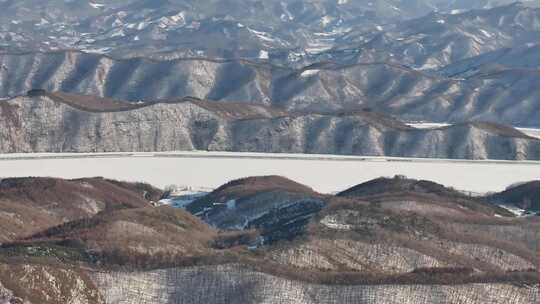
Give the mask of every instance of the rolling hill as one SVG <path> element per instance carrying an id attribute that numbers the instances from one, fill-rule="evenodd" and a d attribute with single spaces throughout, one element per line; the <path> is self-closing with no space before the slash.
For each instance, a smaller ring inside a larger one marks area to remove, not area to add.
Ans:
<path id="1" fill-rule="evenodd" d="M 451 303 L 465 299 L 470 303 L 481 303 L 487 300 L 493 303 L 533 303 L 538 300 L 539 277 L 540 224 L 538 217 L 518 218 L 481 198 L 474 198 L 429 181 L 418 181 L 401 177 L 377 179 L 354 187 L 338 195 L 322 195 L 307 187 L 279 176 L 262 176 L 231 181 L 188 206 L 200 219 L 183 210 L 147 203 L 104 210 L 83 218 L 73 218 L 55 226 L 45 227 L 29 236 L 23 234 L 0 246 L 0 300 L 18 303 L 118 303 L 175 301 L 182 303 L 237 301 L 255 303 L 287 297 L 287 302 L 317 303 L 323 296 L 329 303 L 346 299 L 370 303 L 400 301 L 419 303 Z M 24 190 L 28 183 L 35 183 L 37 192 L 49 179 L 27 179 L 22 182 L 9 181 L 11 200 L 22 206 L 33 207 Z M 91 179 L 85 181 L 108 194 L 107 185 L 123 185 L 128 189 L 139 189 L 130 184 Z M 257 213 L 247 226 L 231 225 L 235 218 L 245 218 Z M 294 234 L 275 233 L 278 227 L 296 227 Z M 16 213 L 27 224 L 31 222 L 25 208 Z M 78 195 L 78 187 L 64 187 L 65 195 Z M 77 184 L 78 181 L 53 180 L 58 184 Z M 70 209 L 57 211 L 69 217 Z M 48 214 L 48 210 L 36 209 L 37 213 Z M 272 242 L 260 242 L 260 236 Z M 43 281 L 30 278 L 49 278 Z"/>

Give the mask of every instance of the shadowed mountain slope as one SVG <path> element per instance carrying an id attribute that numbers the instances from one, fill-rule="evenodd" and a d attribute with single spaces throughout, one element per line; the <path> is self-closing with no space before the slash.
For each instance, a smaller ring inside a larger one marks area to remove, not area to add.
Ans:
<path id="1" fill-rule="evenodd" d="M 232 181 L 224 185 L 207 195 L 186 206 L 187 210 L 204 219 L 212 225 L 224 229 L 238 229 L 242 230 L 255 229 L 261 230 L 261 242 L 270 243 L 282 239 L 291 239 L 302 233 L 311 216 L 321 210 L 325 203 L 324 196 L 303 185 L 279 176 L 264 176 L 262 177 L 253 177 Z"/>
<path id="2" fill-rule="evenodd" d="M 495 194 L 489 197 L 490 200 L 496 203 L 502 203 L 515 206 L 525 210 L 536 211 L 540 211 L 540 181 L 534 181 L 530 182 L 524 183 L 518 185 L 509 187 L 508 189 L 500 193 Z"/>
<path id="3" fill-rule="evenodd" d="M 203 2 L 190 0 L 158 1 L 134 0 L 101 2 L 84 0 L 68 1 L 48 1 L 24 0 L 20 1 L 2 1 L 0 8 L 0 37 L 4 43 L 0 44 L 0 51 L 15 52 L 62 50 L 67 49 L 106 54 L 122 58 L 141 56 L 156 58 L 208 57 L 221 58 L 247 58 L 292 63 L 308 60 L 319 53 L 342 46 L 347 35 L 358 31 L 379 32 L 383 26 L 401 21 L 424 16 L 435 11 L 443 13 L 457 13 L 472 9 L 487 9 L 504 4 L 512 3 L 512 0 L 492 1 L 454 1 L 424 0 L 408 2 L 395 0 L 353 1 L 312 0 L 308 1 L 282 0 L 257 1 L 253 0 L 207 1 Z M 523 5 L 537 6 L 539 1 L 525 1 Z M 514 10 L 506 7 L 505 12 L 512 14 Z"/>
<path id="4" fill-rule="evenodd" d="M 204 150 L 217 151 L 308 153 L 323 154 L 362 155 L 472 159 L 540 159 L 540 141 L 510 127 L 492 123 L 471 122 L 435 129 L 418 129 L 408 126 L 397 119 L 368 109 L 353 111 L 296 111 L 288 112 L 282 109 L 252 104 L 210 102 L 193 98 L 171 99 L 131 105 L 121 101 L 60 93 L 32 91 L 30 95 L 0 102 L 0 115 L 5 118 L 0 121 L 0 151 L 5 153 L 22 152 L 91 152 Z"/>
<path id="5" fill-rule="evenodd" d="M 460 122 L 477 119 L 523 126 L 539 126 L 538 93 L 535 89 L 539 73 L 536 69 L 517 68 L 497 70 L 489 69 L 482 72 L 460 75 L 455 78 L 430 75 L 399 64 L 385 62 L 344 64 L 323 62 L 296 69 L 242 60 L 220 60 L 198 59 L 162 61 L 143 59 L 116 60 L 104 56 L 65 51 L 53 53 L 0 54 L 0 65 L 6 67 L 0 70 L 0 96 L 4 97 L 21 95 L 32 89 L 41 89 L 125 100 L 136 103 L 142 100 L 148 102 L 163 99 L 175 99 L 179 96 L 191 96 L 206 100 L 255 103 L 291 110 L 325 111 L 332 110 L 354 110 L 370 108 L 376 111 L 395 115 L 408 120 L 443 122 Z"/>

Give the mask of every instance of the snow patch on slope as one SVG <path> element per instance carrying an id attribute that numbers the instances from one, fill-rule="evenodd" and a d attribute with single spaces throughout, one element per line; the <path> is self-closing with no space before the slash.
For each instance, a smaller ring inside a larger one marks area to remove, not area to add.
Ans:
<path id="1" fill-rule="evenodd" d="M 199 198 L 205 196 L 213 190 L 209 188 L 197 188 L 185 186 L 175 186 L 171 191 L 168 197 L 163 199 L 158 202 L 161 204 L 171 206 L 177 208 L 184 208 L 191 203 Z"/>
<path id="2" fill-rule="evenodd" d="M 311 70 L 307 70 L 303 71 L 300 75 L 302 77 L 308 77 L 316 75 L 321 71 L 317 69 L 313 69 Z"/>

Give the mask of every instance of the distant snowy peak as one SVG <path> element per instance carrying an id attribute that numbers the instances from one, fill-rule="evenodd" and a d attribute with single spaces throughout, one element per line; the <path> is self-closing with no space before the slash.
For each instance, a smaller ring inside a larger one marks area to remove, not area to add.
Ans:
<path id="1" fill-rule="evenodd" d="M 360 50 L 358 54 L 353 60 L 357 62 L 390 61 L 406 65 L 419 70 L 436 70 L 458 61 L 478 56 L 504 48 L 526 46 L 530 47 L 538 43 L 540 27 L 540 9 L 515 4 L 495 8 L 467 11 L 462 13 L 446 14 L 435 12 L 421 18 L 406 21 L 379 27 L 379 31 L 367 32 L 357 28 L 347 35 L 348 39 L 342 42 L 348 44 L 347 48 Z"/>
<path id="2" fill-rule="evenodd" d="M 318 3 L 290 0 L 265 2 L 232 0 L 225 6 L 219 1 L 210 1 L 204 5 L 200 2 L 192 0 L 150 2 L 141 0 L 107 1 L 92 0 L 87 2 L 89 8 L 81 10 L 76 2 L 38 2 L 34 0 L 21 0 L 14 4 L 1 4 L 0 20 L 1 50 L 17 52 L 74 49 L 126 58 L 142 56 L 163 58 L 188 56 L 269 60 L 281 64 L 300 66 L 322 60 L 351 61 L 382 60 L 399 62 L 421 69 L 431 69 L 459 59 L 478 55 L 495 47 L 494 41 L 500 41 L 501 46 L 508 45 L 511 37 L 522 37 L 517 28 L 511 33 L 508 28 L 520 27 L 531 30 L 535 24 L 533 11 L 526 7 L 537 5 L 539 1 L 527 1 L 525 5 L 514 5 L 495 9 L 490 14 L 504 13 L 500 16 L 483 16 L 485 9 L 512 1 L 454 1 L 450 3 L 432 0 L 407 1 L 387 0 L 357 1 L 337 0 L 322 0 Z M 373 40 L 373 31 L 382 33 L 393 43 L 380 45 L 383 50 L 370 50 L 368 45 L 358 45 Z M 338 52 L 350 48 L 362 48 L 360 60 L 349 53 L 344 55 Z M 480 21 L 497 24 L 508 29 L 500 30 L 484 26 Z M 455 40 L 454 45 L 443 45 L 440 39 Z M 424 17 L 404 24 L 398 23 L 431 14 L 432 19 Z M 451 35 L 461 35 L 470 42 L 462 42 Z M 412 33 L 424 33 L 426 37 L 409 37 Z M 34 7 L 36 14 L 28 12 L 27 7 Z M 423 41 L 433 37 L 431 45 Z"/>

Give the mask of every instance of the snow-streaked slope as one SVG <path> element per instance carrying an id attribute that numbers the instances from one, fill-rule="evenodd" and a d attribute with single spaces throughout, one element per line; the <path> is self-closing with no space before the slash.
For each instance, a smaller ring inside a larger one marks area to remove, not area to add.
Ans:
<path id="1" fill-rule="evenodd" d="M 528 69 L 489 69 L 465 78 L 449 78 L 431 75 L 396 64 L 380 63 L 344 65 L 327 63 L 316 64 L 300 69 L 286 68 L 240 60 L 224 61 L 195 59 L 187 60 L 155 61 L 142 59 L 116 60 L 103 56 L 71 52 L 59 52 L 42 54 L 0 55 L 0 65 L 7 67 L 0 70 L 0 96 L 11 96 L 25 94 L 27 90 L 38 88 L 109 97 L 133 101 L 190 96 L 219 101 L 239 101 L 271 105 L 296 110 L 308 109 L 317 111 L 370 108 L 384 113 L 397 115 L 406 120 L 442 122 L 460 122 L 477 119 L 528 127 L 540 126 L 540 105 L 537 101 L 540 96 L 537 84 L 540 74 L 540 70 Z"/>
<path id="2" fill-rule="evenodd" d="M 223 104 L 191 99 L 132 105 L 132 109 L 124 108 L 127 103 L 115 102 L 108 99 L 98 99 L 59 93 L 45 93 L 41 96 L 22 97 L 1 103 L 0 113 L 5 119 L 0 122 L 0 151 L 5 153 L 32 152 L 152 152 L 186 150 L 331 154 L 463 159 L 506 159 L 511 160 L 540 159 L 540 141 L 508 126 L 479 122 L 462 123 L 437 129 L 418 129 L 410 127 L 394 118 L 370 111 L 336 112 L 321 113 L 317 112 L 289 113 L 278 109 L 254 105 L 231 103 Z M 90 107 L 103 104 L 103 109 Z"/>
<path id="3" fill-rule="evenodd" d="M 538 44 L 540 9 L 527 7 L 522 2 L 514 4 L 488 9 L 466 11 L 456 14 L 451 14 L 440 12 L 435 12 L 424 17 L 388 25 L 378 32 L 366 31 L 360 27 L 347 34 L 341 42 L 340 49 L 358 50 L 354 56 L 338 53 L 336 57 L 342 57 L 355 62 L 390 61 L 406 65 L 421 70 L 436 70 L 458 61 L 490 53 L 496 54 L 500 50 L 511 47 L 519 48 Z M 513 61 L 521 61 L 518 57 Z"/>
<path id="4" fill-rule="evenodd" d="M 424 16 L 432 12 L 447 13 L 453 16 L 471 9 L 489 9 L 498 5 L 509 4 L 513 0 L 491 1 L 457 1 L 423 0 L 416 1 L 378 0 L 345 1 L 325 0 L 296 1 L 290 0 L 249 1 L 231 0 L 226 3 L 214 0 L 201 2 L 192 0 L 158 1 L 131 0 L 127 1 L 48 1 L 24 0 L 0 2 L 0 39 L 0 49 L 12 52 L 49 51 L 71 49 L 94 53 L 108 54 L 123 58 L 143 55 L 158 58 L 170 57 L 258 58 L 261 51 L 270 53 L 269 60 L 291 63 L 310 60 L 321 52 L 346 45 L 347 34 L 359 30 L 365 39 L 371 37 L 363 32 L 383 31 L 393 23 Z M 439 25 L 451 23 L 443 17 L 432 20 Z M 490 28 L 481 28 L 472 33 L 483 35 L 481 29 L 490 35 Z M 528 6 L 536 6 L 539 2 L 535 0 L 523 2 Z"/>

